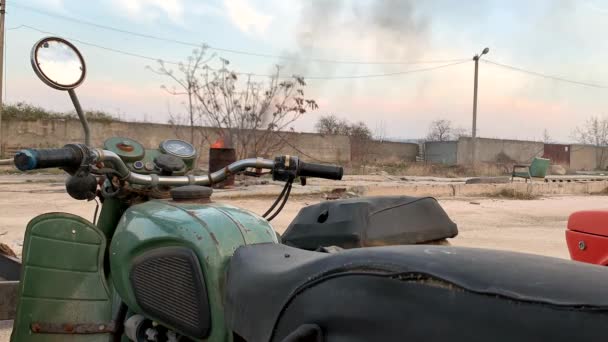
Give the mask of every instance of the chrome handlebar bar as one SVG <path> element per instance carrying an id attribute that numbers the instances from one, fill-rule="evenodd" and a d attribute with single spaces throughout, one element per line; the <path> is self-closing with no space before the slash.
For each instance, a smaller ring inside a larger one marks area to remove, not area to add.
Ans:
<path id="1" fill-rule="evenodd" d="M 131 172 L 121 158 L 115 153 L 111 151 L 99 149 L 93 149 L 92 151 L 94 162 L 102 162 L 112 164 L 113 168 L 121 179 L 132 184 L 146 185 L 155 186 L 159 185 L 164 186 L 180 186 L 193 184 L 197 185 L 208 186 L 222 181 L 232 174 L 235 174 L 248 168 L 273 169 L 275 164 L 273 160 L 258 158 L 253 158 L 240 160 L 233 163 L 220 170 L 207 175 L 193 176 L 195 175 L 177 176 L 161 176 L 153 174 L 148 175 Z"/>

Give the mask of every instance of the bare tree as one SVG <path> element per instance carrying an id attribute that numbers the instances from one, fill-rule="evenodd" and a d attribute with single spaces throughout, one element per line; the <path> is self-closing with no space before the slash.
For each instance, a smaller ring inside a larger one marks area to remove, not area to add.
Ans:
<path id="1" fill-rule="evenodd" d="M 384 121 L 380 120 L 376 124 L 373 135 L 373 138 L 378 141 L 383 142 L 386 137 L 386 125 Z"/>
<path id="2" fill-rule="evenodd" d="M 338 118 L 334 115 L 324 115 L 326 116 L 321 116 L 315 125 L 315 128 L 318 133 L 332 135 L 349 135 L 350 124 L 346 120 Z"/>
<path id="3" fill-rule="evenodd" d="M 315 125 L 317 132 L 323 134 L 348 136 L 350 141 L 351 149 L 351 155 L 354 162 L 365 166 L 369 161 L 373 148 L 374 143 L 371 129 L 362 121 L 352 123 L 344 119 L 340 119 L 333 115 L 321 116 Z"/>
<path id="4" fill-rule="evenodd" d="M 427 141 L 448 141 L 454 139 L 454 134 L 455 132 L 451 121 L 443 119 L 439 119 L 431 122 L 427 136 Z"/>
<path id="5" fill-rule="evenodd" d="M 360 121 L 349 125 L 348 134 L 351 138 L 354 138 L 362 140 L 371 140 L 372 138 L 372 133 L 370 129 L 364 122 Z"/>
<path id="6" fill-rule="evenodd" d="M 327 115 L 320 118 L 315 125 L 317 132 L 322 134 L 337 135 L 344 135 L 361 139 L 372 139 L 372 133 L 369 127 L 365 123 L 361 121 L 353 123 L 349 122 L 346 120 L 338 118 L 334 115 Z"/>
<path id="7" fill-rule="evenodd" d="M 606 157 L 605 151 L 608 144 L 608 119 L 595 116 L 593 116 L 586 121 L 583 126 L 577 127 L 573 132 L 573 136 L 579 143 L 584 144 L 596 146 L 596 161 L 598 169 L 603 167 Z"/>
<path id="8" fill-rule="evenodd" d="M 207 65 L 215 56 L 206 58 L 206 47 L 195 51 L 186 64 L 178 65 L 179 77 L 160 60 L 156 72 L 169 77 L 180 86 L 183 91 L 168 90 L 170 94 L 186 96 L 188 101 L 187 105 L 193 141 L 195 126 L 200 127 L 201 137 L 211 144 L 210 137 L 204 127 L 211 127 L 221 136 L 228 138 L 236 148 L 238 158 L 270 154 L 282 147 L 286 138 L 282 133 L 295 121 L 308 111 L 317 109 L 318 105 L 314 100 L 305 98 L 304 91 L 306 84 L 304 78 L 296 75 L 288 78 L 281 78 L 279 66 L 266 82 L 255 82 L 252 75 L 245 75 L 244 79 L 240 79 L 241 74 L 229 69 L 229 61 L 219 57 L 221 68 L 213 69 Z"/>
<path id="9" fill-rule="evenodd" d="M 148 69 L 160 75 L 167 76 L 172 79 L 174 84 L 168 88 L 166 85 L 161 85 L 162 89 L 166 90 L 169 94 L 179 96 L 184 96 L 188 99 L 184 105 L 186 107 L 190 130 L 190 142 L 196 145 L 195 138 L 195 130 L 197 125 L 196 110 L 196 100 L 195 95 L 198 83 L 197 75 L 205 65 L 216 56 L 212 55 L 205 58 L 208 47 L 204 45 L 199 49 L 194 49 L 191 56 L 187 58 L 186 63 L 179 63 L 177 68 L 180 73 L 175 73 L 173 69 L 168 68 L 165 62 L 161 60 L 158 61 L 158 68 L 154 69 L 148 66 Z M 170 124 L 175 124 L 181 121 L 177 116 L 172 115 L 170 119 Z"/>
<path id="10" fill-rule="evenodd" d="M 547 129 L 544 129 L 543 133 L 543 137 L 542 139 L 543 143 L 548 144 L 552 143 L 553 140 L 550 135 Z"/>
<path id="11" fill-rule="evenodd" d="M 452 139 L 456 140 L 460 138 L 461 137 L 470 137 L 471 135 L 470 130 L 460 127 L 457 127 L 452 129 Z"/>

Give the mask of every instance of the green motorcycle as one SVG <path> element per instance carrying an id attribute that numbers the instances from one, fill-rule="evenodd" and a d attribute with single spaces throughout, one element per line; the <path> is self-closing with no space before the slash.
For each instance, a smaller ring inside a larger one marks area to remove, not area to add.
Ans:
<path id="1" fill-rule="evenodd" d="M 32 341 L 364 341 L 443 340 L 466 341 L 550 341 L 597 340 L 605 335 L 608 309 L 608 277 L 604 268 L 530 255 L 443 246 L 390 246 L 442 240 L 457 235 L 457 228 L 433 198 L 400 197 L 354 199 L 325 202 L 302 209 L 283 236 L 278 236 L 266 218 L 241 209 L 211 201 L 211 186 L 231 175 L 254 169 L 270 169 L 274 180 L 284 181 L 286 186 L 265 216 L 271 218 L 284 206 L 296 178 L 314 177 L 341 180 L 342 167 L 306 163 L 293 156 L 241 160 L 206 176 L 191 175 L 197 153 L 193 146 L 180 140 L 166 140 L 156 149 L 148 149 L 128 138 L 109 138 L 102 149 L 91 148 L 88 126 L 74 90 L 85 78 L 84 58 L 72 44 L 55 36 L 40 40 L 32 49 L 32 65 L 37 74 L 48 86 L 68 91 L 84 127 L 86 144 L 70 144 L 58 149 L 26 149 L 15 154 L 14 163 L 21 171 L 58 167 L 69 173 L 65 190 L 77 200 L 101 199 L 100 216 L 92 221 L 65 213 L 47 213 L 30 220 L 24 238 L 19 300 L 11 342 Z"/>

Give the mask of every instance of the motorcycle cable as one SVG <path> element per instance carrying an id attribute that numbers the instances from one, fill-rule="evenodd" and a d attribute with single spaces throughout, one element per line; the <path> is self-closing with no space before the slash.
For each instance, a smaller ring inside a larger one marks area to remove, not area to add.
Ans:
<path id="1" fill-rule="evenodd" d="M 94 212 L 93 221 L 93 225 L 96 225 L 97 223 L 97 219 L 100 206 L 100 204 L 96 197 L 95 199 L 94 197 L 95 204 L 96 202 L 96 207 Z"/>
<path id="2" fill-rule="evenodd" d="M 282 191 L 275 201 L 271 206 L 262 216 L 264 218 L 265 218 L 274 210 L 277 205 L 282 199 L 286 192 L 289 186 L 290 182 L 291 181 L 287 181 Z"/>
<path id="3" fill-rule="evenodd" d="M 281 204 L 277 210 L 272 216 L 267 219 L 269 222 L 273 220 L 282 210 L 287 202 L 289 198 L 293 183 L 293 181 L 291 181 L 286 184 L 287 188 L 287 191 L 283 200 Z"/>
<path id="4" fill-rule="evenodd" d="M 120 177 L 120 174 L 115 170 L 111 168 L 101 168 L 93 167 L 91 171 L 95 174 L 98 175 L 105 175 L 107 176 L 109 174 L 115 176 Z"/>
<path id="5" fill-rule="evenodd" d="M 111 198 L 115 197 L 119 194 L 120 190 L 118 186 L 115 190 L 110 178 L 106 175 L 106 179 L 100 187 L 100 189 L 101 193 L 104 198 Z M 113 190 L 111 191 L 108 190 Z"/>

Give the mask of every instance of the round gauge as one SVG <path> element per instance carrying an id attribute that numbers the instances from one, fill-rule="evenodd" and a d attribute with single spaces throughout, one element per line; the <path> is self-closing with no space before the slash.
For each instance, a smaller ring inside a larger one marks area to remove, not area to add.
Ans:
<path id="1" fill-rule="evenodd" d="M 192 158 L 196 155 L 196 151 L 194 147 L 189 143 L 181 140 L 173 139 L 163 141 L 160 145 L 160 149 L 165 153 L 181 158 L 186 158 L 184 159 Z"/>

